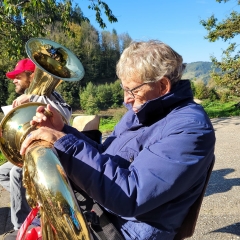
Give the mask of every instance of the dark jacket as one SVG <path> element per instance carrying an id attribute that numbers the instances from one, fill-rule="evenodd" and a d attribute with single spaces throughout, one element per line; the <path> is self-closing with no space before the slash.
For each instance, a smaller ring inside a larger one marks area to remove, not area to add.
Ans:
<path id="1" fill-rule="evenodd" d="M 164 239 L 171 240 L 180 226 L 189 208 L 197 198 L 202 190 L 209 166 L 214 156 L 215 135 L 211 122 L 202 107 L 194 102 L 189 80 L 182 80 L 174 86 L 170 93 L 156 99 L 146 102 L 141 110 L 136 115 L 131 109 L 127 112 L 116 126 L 113 132 L 102 145 L 96 143 L 69 126 L 64 126 L 64 131 L 67 135 L 58 140 L 55 144 L 60 160 L 70 179 L 110 212 L 113 223 L 122 233 L 126 239 Z"/>

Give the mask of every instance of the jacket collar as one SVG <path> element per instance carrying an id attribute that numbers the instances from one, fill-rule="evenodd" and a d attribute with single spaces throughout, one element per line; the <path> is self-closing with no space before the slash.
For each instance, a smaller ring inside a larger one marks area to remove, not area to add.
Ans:
<path id="1" fill-rule="evenodd" d="M 190 82 L 189 80 L 181 80 L 173 86 L 170 92 L 158 98 L 150 100 L 144 103 L 144 104 L 141 109 L 136 115 L 139 121 L 139 123 L 141 123 L 145 125 L 150 125 L 155 122 L 159 120 L 168 114 L 171 110 L 180 105 L 180 103 L 185 101 L 188 100 L 193 100 L 193 94 L 191 89 Z M 127 109 L 132 109 L 131 105 L 130 104 L 126 104 Z"/>

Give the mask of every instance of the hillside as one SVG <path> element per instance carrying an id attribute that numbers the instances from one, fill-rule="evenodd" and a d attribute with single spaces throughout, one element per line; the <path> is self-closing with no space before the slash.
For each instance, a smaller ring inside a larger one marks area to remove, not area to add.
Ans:
<path id="1" fill-rule="evenodd" d="M 198 80 L 198 79 L 202 80 L 206 83 L 209 81 L 210 77 L 210 73 L 212 69 L 212 62 L 206 62 L 198 61 L 200 62 L 195 62 L 187 64 L 186 68 L 183 75 L 182 79 Z"/>

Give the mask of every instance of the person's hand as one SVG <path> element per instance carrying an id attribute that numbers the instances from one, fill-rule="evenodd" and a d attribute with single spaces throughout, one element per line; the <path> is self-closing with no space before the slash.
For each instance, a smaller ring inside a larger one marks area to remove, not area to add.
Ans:
<path id="1" fill-rule="evenodd" d="M 30 99 L 31 95 L 23 94 L 17 98 L 13 101 L 12 106 L 14 108 L 21 105 L 22 104 L 30 102 Z"/>
<path id="2" fill-rule="evenodd" d="M 36 111 L 36 114 L 30 122 L 31 125 L 45 126 L 56 130 L 60 131 L 63 129 L 64 125 L 64 121 L 60 112 L 50 105 L 48 103 L 47 107 L 43 106 L 39 106 Z"/>
<path id="3" fill-rule="evenodd" d="M 37 140 L 42 140 L 52 143 L 50 144 L 54 144 L 57 140 L 66 135 L 65 133 L 59 131 L 46 127 L 41 127 L 36 130 L 31 132 L 26 138 L 23 142 L 21 146 L 20 153 L 22 155 L 24 155 L 28 146 L 34 141 Z"/>

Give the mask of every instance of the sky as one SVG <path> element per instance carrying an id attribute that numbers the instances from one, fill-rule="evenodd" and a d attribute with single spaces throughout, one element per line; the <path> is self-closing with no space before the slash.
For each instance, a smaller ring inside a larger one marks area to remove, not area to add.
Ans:
<path id="1" fill-rule="evenodd" d="M 182 56 L 185 63 L 188 63 L 202 61 L 211 61 L 210 56 L 213 55 L 219 60 L 221 60 L 222 52 L 228 45 L 229 41 L 225 42 L 221 40 L 215 42 L 211 42 L 204 38 L 208 33 L 200 23 L 201 20 L 206 20 L 213 14 L 220 21 L 228 17 L 233 10 L 238 11 L 240 10 L 236 0 L 231 0 L 226 3 L 219 3 L 214 0 L 104 0 L 108 5 L 112 12 L 118 19 L 118 23 L 109 23 L 103 14 L 102 16 L 107 26 L 104 30 L 112 32 L 114 28 L 117 32 L 117 34 L 128 33 L 131 38 L 136 41 L 155 39 L 162 41 L 170 46 Z M 88 9 L 89 1 L 87 0 L 75 0 L 75 1 L 81 9 L 85 16 L 89 18 L 91 23 L 97 30 L 102 31 L 95 19 L 95 15 L 94 11 Z"/>

